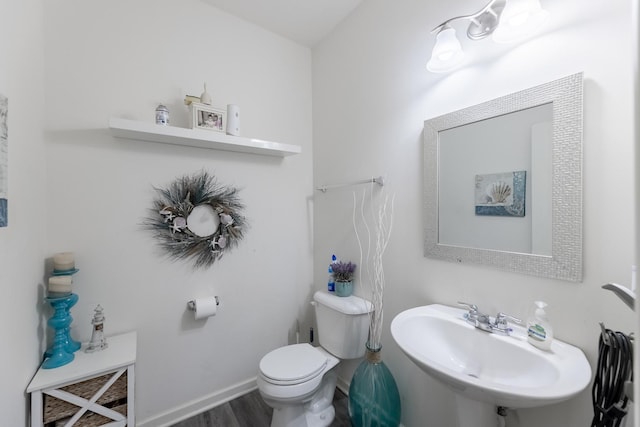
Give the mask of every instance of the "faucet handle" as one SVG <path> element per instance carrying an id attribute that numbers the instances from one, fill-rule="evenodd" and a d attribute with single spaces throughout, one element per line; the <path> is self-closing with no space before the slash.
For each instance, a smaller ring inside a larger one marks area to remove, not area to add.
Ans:
<path id="1" fill-rule="evenodd" d="M 513 329 L 509 327 L 507 320 L 511 321 L 515 323 L 522 323 L 522 320 L 513 316 L 500 312 L 496 316 L 493 324 L 490 324 L 490 328 L 492 332 L 501 333 L 501 334 L 510 335 Z"/>
<path id="2" fill-rule="evenodd" d="M 478 312 L 478 307 L 477 305 L 464 302 L 458 301 L 458 305 L 468 308 L 470 311 L 471 312 Z"/>
<path id="3" fill-rule="evenodd" d="M 516 317 L 500 312 L 496 315 L 495 321 L 495 325 L 506 325 L 507 320 L 511 321 L 518 324 L 522 323 L 522 320 Z"/>

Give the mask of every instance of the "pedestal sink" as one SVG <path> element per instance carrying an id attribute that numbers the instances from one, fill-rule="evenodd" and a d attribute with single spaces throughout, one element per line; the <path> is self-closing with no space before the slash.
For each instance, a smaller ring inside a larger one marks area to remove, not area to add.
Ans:
<path id="1" fill-rule="evenodd" d="M 457 396 L 460 427 L 494 427 L 499 425 L 495 407 L 500 406 L 513 409 L 535 407 L 557 403 L 569 399 L 584 390 L 589 384 L 591 377 L 591 369 L 582 351 L 576 347 L 558 340 L 553 340 L 550 351 L 540 350 L 527 343 L 526 330 L 522 327 L 514 326 L 511 335 L 494 334 L 477 329 L 468 323 L 463 317 L 467 310 L 436 304 L 409 309 L 397 315 L 391 323 L 392 336 L 403 352 L 421 369 L 453 390 Z"/>

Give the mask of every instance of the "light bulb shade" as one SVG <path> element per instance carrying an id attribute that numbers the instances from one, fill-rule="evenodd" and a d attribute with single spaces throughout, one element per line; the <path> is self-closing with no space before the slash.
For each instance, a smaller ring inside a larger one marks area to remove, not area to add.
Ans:
<path id="1" fill-rule="evenodd" d="M 465 56 L 460 43 L 456 36 L 454 28 L 449 27 L 445 27 L 436 35 L 436 43 L 433 49 L 431 58 L 427 65 L 428 70 L 435 73 L 450 71 L 459 65 Z"/>
<path id="2" fill-rule="evenodd" d="M 500 16 L 500 22 L 493 34 L 493 40 L 498 43 L 508 43 L 518 41 L 523 39 L 530 35 L 542 26 L 546 21 L 550 14 L 541 7 L 539 0 L 508 0 Z"/>

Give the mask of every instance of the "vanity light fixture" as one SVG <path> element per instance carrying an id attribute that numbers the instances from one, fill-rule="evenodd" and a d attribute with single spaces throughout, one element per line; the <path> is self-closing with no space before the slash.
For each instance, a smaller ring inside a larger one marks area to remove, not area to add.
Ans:
<path id="1" fill-rule="evenodd" d="M 456 36 L 455 28 L 446 25 L 438 30 L 436 37 L 436 43 L 433 49 L 431 60 L 428 62 L 427 67 L 428 70 L 435 73 L 448 71 L 453 69 L 459 65 L 464 59 L 464 53 L 461 45 Z"/>
<path id="2" fill-rule="evenodd" d="M 542 8 L 539 0 L 508 0 L 502 12 L 499 25 L 495 30 L 492 37 L 495 42 L 500 43 L 507 43 L 519 41 L 531 34 L 543 25 L 550 14 Z"/>
<path id="3" fill-rule="evenodd" d="M 473 14 L 454 17 L 447 20 L 434 28 L 431 32 L 436 34 L 436 42 L 433 49 L 431 58 L 427 64 L 427 70 L 436 73 L 446 72 L 454 69 L 462 63 L 464 55 L 460 41 L 456 38 L 455 30 L 450 24 L 459 20 L 470 21 L 466 34 L 470 40 L 481 40 L 491 35 L 494 41 L 498 43 L 507 43 L 521 40 L 534 32 L 545 22 L 549 14 L 541 6 L 539 0 L 490 0 L 482 9 Z"/>

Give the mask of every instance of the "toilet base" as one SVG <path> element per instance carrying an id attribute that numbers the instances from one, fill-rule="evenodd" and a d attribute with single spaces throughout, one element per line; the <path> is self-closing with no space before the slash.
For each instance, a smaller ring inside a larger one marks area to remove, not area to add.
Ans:
<path id="1" fill-rule="evenodd" d="M 277 401 L 268 398 L 263 395 L 263 398 L 267 404 L 273 408 L 273 414 L 271 423 L 271 427 L 327 427 L 331 424 L 335 417 L 335 409 L 333 405 L 333 401 L 337 380 L 337 370 L 334 368 L 324 374 L 321 385 L 311 397 L 298 403 Z"/>
<path id="2" fill-rule="evenodd" d="M 326 427 L 330 425 L 333 421 L 335 417 L 335 409 L 332 403 L 330 406 L 321 411 L 317 413 L 311 412 L 306 412 L 307 424 L 308 426 L 319 427 Z"/>
<path id="3" fill-rule="evenodd" d="M 331 405 L 318 412 L 310 412 L 303 406 L 291 406 L 279 408 L 274 408 L 273 415 L 271 423 L 271 427 L 327 427 L 331 424 L 335 417 L 335 408 Z"/>

